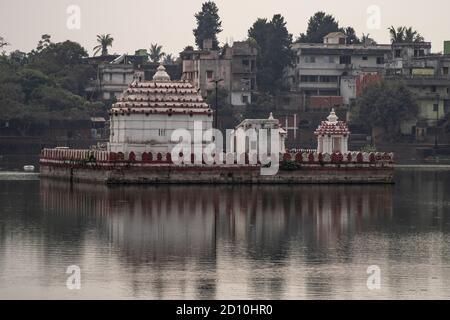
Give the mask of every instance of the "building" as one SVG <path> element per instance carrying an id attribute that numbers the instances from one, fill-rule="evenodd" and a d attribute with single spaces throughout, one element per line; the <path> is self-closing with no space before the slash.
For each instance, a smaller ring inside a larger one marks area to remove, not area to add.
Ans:
<path id="1" fill-rule="evenodd" d="M 391 51 L 391 45 L 378 45 L 370 43 L 362 44 L 346 44 L 346 35 L 340 32 L 335 32 L 325 36 L 322 44 L 310 43 L 295 43 L 292 48 L 296 53 L 296 62 L 293 67 L 287 70 L 287 80 L 291 90 L 303 92 L 306 97 L 306 108 L 314 108 L 314 98 L 309 104 L 308 97 L 320 96 L 333 97 L 342 97 L 341 104 L 346 105 L 350 104 L 351 100 L 356 98 L 358 91 L 358 85 L 363 77 L 378 75 L 383 72 L 385 61 Z M 330 104 L 328 108 L 335 107 L 336 105 Z M 333 98 L 335 102 L 339 99 Z"/>
<path id="2" fill-rule="evenodd" d="M 108 56 L 101 59 L 98 57 L 89 58 L 89 62 L 97 69 L 97 74 L 96 78 L 92 80 L 86 91 L 89 98 L 96 100 L 116 100 L 120 98 L 122 94 L 135 79 L 147 80 L 151 80 L 157 70 L 159 63 L 148 62 L 148 55 L 146 50 L 141 49 L 136 51 L 135 55 L 124 54 L 120 55 Z M 180 79 L 181 75 L 181 67 L 177 64 L 169 64 L 164 66 L 172 79 Z"/>
<path id="3" fill-rule="evenodd" d="M 218 87 L 226 91 L 228 104 L 235 106 L 244 106 L 252 101 L 252 94 L 256 89 L 256 63 L 257 49 L 247 41 L 238 42 L 234 42 L 231 47 L 226 46 L 221 50 L 212 50 L 210 41 L 205 40 L 204 50 L 195 50 L 191 48 L 183 51 L 180 55 L 182 59 L 182 79 L 190 82 L 196 87 L 204 98 L 213 95 L 216 85 L 214 81 L 219 79 Z"/>
<path id="4" fill-rule="evenodd" d="M 272 131 L 276 131 L 278 135 L 279 153 L 286 153 L 285 142 L 287 132 L 282 127 L 279 120 L 273 117 L 271 112 L 267 119 L 246 119 L 236 126 L 231 137 L 231 150 L 239 155 L 245 153 L 256 153 L 260 154 L 265 152 L 270 153 L 272 152 L 270 140 L 271 138 Z M 267 140 L 265 144 L 267 146 L 267 150 L 259 150 L 260 145 L 259 138 L 263 136 L 258 132 L 262 129 L 267 130 Z"/>
<path id="5" fill-rule="evenodd" d="M 444 54 L 431 54 L 431 44 L 427 42 L 422 43 L 400 44 L 393 44 L 393 47 L 391 59 L 386 66 L 385 75 L 385 80 L 404 82 L 411 90 L 415 94 L 419 108 L 419 112 L 416 119 L 402 122 L 401 131 L 404 135 L 412 135 L 418 140 L 434 139 L 436 135 L 436 129 L 442 131 L 444 127 L 448 126 L 450 110 L 450 98 L 449 94 L 450 86 L 450 55 Z"/>
<path id="6" fill-rule="evenodd" d="M 151 81 L 136 79 L 125 91 L 119 101 L 113 105 L 110 114 L 110 141 L 107 149 L 112 152 L 120 152 L 126 155 L 132 152 L 142 157 L 142 153 L 147 152 L 166 154 L 181 141 L 172 141 L 171 136 L 174 130 L 181 129 L 187 129 L 193 138 L 194 121 L 201 121 L 203 130 L 212 129 L 212 111 L 194 87 L 188 81 L 171 81 L 170 77 L 161 64 Z"/>
<path id="7" fill-rule="evenodd" d="M 294 66 L 288 69 L 286 73 L 286 79 L 291 90 L 300 91 L 307 97 L 314 96 L 327 96 L 334 97 L 338 96 L 342 97 L 342 104 L 347 105 L 357 96 L 357 91 L 358 79 L 367 75 L 378 75 L 383 73 L 386 60 L 391 52 L 391 45 L 380 45 L 369 42 L 362 44 L 346 44 L 346 35 L 340 32 L 336 32 L 330 34 L 325 37 L 323 43 L 296 43 L 292 46 L 296 56 L 296 60 Z M 329 108 L 334 107 L 334 105 L 330 105 Z"/>

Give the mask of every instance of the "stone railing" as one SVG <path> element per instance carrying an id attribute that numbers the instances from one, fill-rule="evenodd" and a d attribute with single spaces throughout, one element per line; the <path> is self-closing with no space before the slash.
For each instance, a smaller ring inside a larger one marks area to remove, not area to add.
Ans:
<path id="1" fill-rule="evenodd" d="M 247 153 L 243 154 L 229 153 L 216 154 L 209 161 L 208 158 L 197 159 L 194 154 L 187 155 L 179 154 L 177 160 L 173 162 L 171 153 L 156 153 L 146 152 L 137 154 L 133 152 L 126 153 L 95 150 L 84 150 L 55 148 L 57 149 L 43 149 L 41 153 L 41 164 L 59 162 L 79 164 L 97 163 L 110 164 L 189 164 L 200 165 L 204 164 L 217 165 L 230 165 L 234 164 L 243 165 L 261 165 L 261 160 L 257 154 L 251 154 Z M 363 164 L 383 166 L 391 166 L 394 161 L 394 157 L 393 153 L 381 153 L 351 152 L 344 154 L 339 153 L 327 154 L 318 153 L 313 150 L 303 150 L 303 152 L 289 152 L 284 154 L 280 154 L 279 160 L 282 165 L 308 166 L 339 165 L 352 165 Z"/>

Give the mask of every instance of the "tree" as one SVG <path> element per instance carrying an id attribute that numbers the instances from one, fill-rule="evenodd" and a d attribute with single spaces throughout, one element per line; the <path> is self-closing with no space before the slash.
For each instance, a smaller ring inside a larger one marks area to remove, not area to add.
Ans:
<path id="1" fill-rule="evenodd" d="M 213 1 L 209 1 L 202 4 L 202 10 L 194 15 L 197 21 L 197 28 L 193 30 L 195 38 L 195 42 L 199 49 L 203 49 L 203 41 L 206 39 L 212 39 L 212 47 L 215 51 L 219 48 L 219 44 L 217 39 L 217 35 L 222 31 L 220 18 L 218 14 L 218 7 Z"/>
<path id="2" fill-rule="evenodd" d="M 49 34 L 45 34 L 41 36 L 41 40 L 39 40 L 39 41 L 36 49 L 38 53 L 47 47 L 51 44 L 51 36 Z"/>
<path id="3" fill-rule="evenodd" d="M 164 54 L 166 53 L 162 52 L 162 46 L 157 44 L 151 44 L 150 46 L 149 53 L 149 57 L 151 61 L 155 63 L 159 63 L 161 59 L 166 55 Z"/>
<path id="4" fill-rule="evenodd" d="M 370 37 L 370 34 L 365 34 L 363 33 L 361 37 L 361 38 L 360 42 L 366 45 L 376 45 L 377 43 L 374 39 Z"/>
<path id="5" fill-rule="evenodd" d="M 248 31 L 249 44 L 256 43 L 258 48 L 257 67 L 257 84 L 259 90 L 274 93 L 283 89 L 283 77 L 285 68 L 293 64 L 294 58 L 294 53 L 291 48 L 292 44 L 292 36 L 288 31 L 286 27 L 286 23 L 283 16 L 275 14 L 270 22 L 265 19 L 258 19 Z"/>
<path id="6" fill-rule="evenodd" d="M 330 33 L 334 32 L 343 31 L 339 27 L 338 23 L 333 16 L 325 13 L 326 12 L 319 11 L 312 16 L 309 20 L 306 35 L 305 33 L 301 33 L 298 41 L 304 43 L 322 43 L 325 36 Z"/>
<path id="7" fill-rule="evenodd" d="M 114 40 L 111 36 L 110 34 L 103 34 L 101 35 L 97 35 L 97 39 L 98 45 L 93 48 L 94 52 L 94 56 L 97 55 L 98 52 L 101 51 L 101 55 L 104 56 L 108 55 L 108 47 L 112 47 L 112 44 Z"/>
<path id="8" fill-rule="evenodd" d="M 372 129 L 379 127 L 383 128 L 386 137 L 395 138 L 399 133 L 401 121 L 406 120 L 413 119 L 417 116 L 418 110 L 418 106 L 412 92 L 401 82 L 392 82 L 382 81 L 365 88 L 362 95 L 357 99 L 356 104 L 357 113 L 356 117 L 361 123 L 366 125 Z"/>
<path id="9" fill-rule="evenodd" d="M 357 36 L 355 31 L 353 27 L 347 27 L 344 29 L 344 33 L 346 36 L 346 43 L 349 44 L 360 44 L 361 42 L 361 41 Z"/>
<path id="10" fill-rule="evenodd" d="M 166 54 L 164 57 L 164 64 L 171 64 L 175 63 L 175 59 L 172 54 Z"/>
<path id="11" fill-rule="evenodd" d="M 391 42 L 394 43 L 405 43 L 422 42 L 424 41 L 424 37 L 422 36 L 415 30 L 411 27 L 400 26 L 396 28 L 392 26 L 388 28 L 390 34 Z"/>
<path id="12" fill-rule="evenodd" d="M 0 37 L 0 49 L 1 49 L 6 46 L 7 46 L 11 45 L 1 36 Z"/>
<path id="13" fill-rule="evenodd" d="M 412 29 L 412 27 L 404 27 L 404 40 L 406 43 L 419 42 L 423 42 L 424 40 L 424 39 L 417 31 Z"/>

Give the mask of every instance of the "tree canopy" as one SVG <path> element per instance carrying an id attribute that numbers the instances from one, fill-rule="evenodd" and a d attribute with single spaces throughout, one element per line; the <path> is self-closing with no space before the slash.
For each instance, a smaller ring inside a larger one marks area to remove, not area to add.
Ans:
<path id="1" fill-rule="evenodd" d="M 108 55 L 108 47 L 112 47 L 112 44 L 114 40 L 111 36 L 110 34 L 104 34 L 100 35 L 97 35 L 97 39 L 98 45 L 93 48 L 94 52 L 94 56 L 97 55 L 101 50 L 101 55 L 104 56 Z"/>
<path id="2" fill-rule="evenodd" d="M 86 119 L 93 115 L 104 113 L 103 103 L 92 103 L 85 100 L 84 95 L 84 87 L 96 71 L 86 62 L 87 51 L 77 43 L 69 41 L 57 43 L 52 43 L 49 36 L 44 35 L 36 49 L 27 54 L 16 50 L 9 55 L 0 56 L 0 107 L 2 111 L 0 115 L 0 121 L 14 122 L 17 129 L 25 134 L 20 128 L 27 128 L 33 125 L 42 125 L 53 119 L 71 119 L 75 120 Z"/>
<path id="3" fill-rule="evenodd" d="M 195 38 L 195 42 L 199 49 L 203 49 L 203 41 L 206 39 L 212 39 L 212 48 L 216 50 L 219 48 L 219 43 L 216 35 L 222 31 L 220 18 L 218 14 L 218 7 L 213 1 L 209 1 L 202 4 L 202 10 L 194 15 L 197 22 L 197 27 L 193 31 Z"/>
<path id="4" fill-rule="evenodd" d="M 150 46 L 149 53 L 149 57 L 151 61 L 155 63 L 159 63 L 161 59 L 165 56 L 165 54 L 162 50 L 162 45 L 155 44 L 151 44 Z"/>
<path id="5" fill-rule="evenodd" d="M 400 26 L 396 28 L 392 26 L 388 28 L 390 34 L 391 42 L 394 43 L 411 43 L 422 42 L 424 41 L 424 37 L 419 33 L 411 27 Z"/>
<path id="6" fill-rule="evenodd" d="M 264 19 L 258 19 L 248 31 L 249 40 L 250 44 L 256 42 L 258 47 L 257 68 L 257 82 L 258 90 L 273 93 L 283 88 L 283 74 L 285 68 L 293 63 L 294 59 L 294 53 L 291 48 L 292 44 L 292 36 L 288 31 L 286 27 L 286 23 L 283 16 L 276 14 L 271 21 Z"/>
<path id="7" fill-rule="evenodd" d="M 301 33 L 297 41 L 303 43 L 322 43 L 324 37 L 330 33 L 335 32 L 343 32 L 346 36 L 346 40 L 347 44 L 357 44 L 361 43 L 361 41 L 356 34 L 356 32 L 352 26 L 344 27 L 340 27 L 338 22 L 333 15 L 327 14 L 323 11 L 319 11 L 314 14 L 308 21 L 308 25 L 306 33 Z"/>
<path id="8" fill-rule="evenodd" d="M 372 128 L 379 127 L 383 128 L 387 136 L 394 137 L 399 133 L 401 121 L 413 119 L 417 116 L 418 110 L 418 106 L 412 92 L 401 82 L 394 82 L 382 81 L 375 84 L 371 85 L 364 89 L 363 94 L 358 98 L 356 103 L 357 111 L 357 121 Z"/>

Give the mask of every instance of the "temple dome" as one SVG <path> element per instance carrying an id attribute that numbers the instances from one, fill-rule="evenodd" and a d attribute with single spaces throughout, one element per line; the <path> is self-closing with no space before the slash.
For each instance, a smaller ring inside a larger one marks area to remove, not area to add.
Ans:
<path id="1" fill-rule="evenodd" d="M 330 113 L 331 114 L 327 117 L 327 121 L 322 121 L 321 123 L 314 133 L 318 136 L 331 135 L 335 135 L 348 136 L 350 133 L 347 124 L 343 121 L 338 121 L 338 118 L 333 108 Z"/>
<path id="2" fill-rule="evenodd" d="M 157 69 L 157 72 L 154 74 L 153 79 L 155 81 L 169 81 L 171 80 L 170 77 L 166 71 L 165 67 L 161 64 Z"/>

